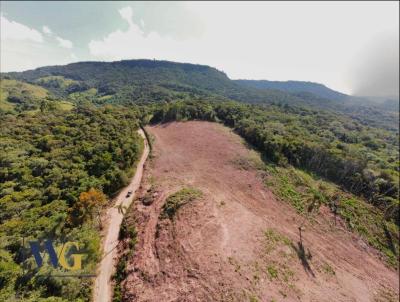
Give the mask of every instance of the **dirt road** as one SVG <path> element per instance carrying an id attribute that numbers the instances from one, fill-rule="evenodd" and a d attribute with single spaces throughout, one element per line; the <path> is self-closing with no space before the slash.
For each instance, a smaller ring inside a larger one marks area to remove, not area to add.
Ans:
<path id="1" fill-rule="evenodd" d="M 141 188 L 137 193 L 142 202 L 136 202 L 126 218 L 134 222 L 139 236 L 133 257 L 128 261 L 126 279 L 123 283 L 123 301 L 149 302 L 170 301 L 210 302 L 243 301 L 269 302 L 274 301 L 341 302 L 398 301 L 399 283 L 398 273 L 388 267 L 358 236 L 339 226 L 334 227 L 330 218 L 322 211 L 316 222 L 306 224 L 302 240 L 299 240 L 298 226 L 304 220 L 288 203 L 278 200 L 266 186 L 263 180 L 266 176 L 251 165 L 251 159 L 259 154 L 249 150 L 239 137 L 229 129 L 214 123 L 196 121 L 164 124 L 147 128 L 154 137 L 153 160 L 145 167 Z M 159 217 L 167 196 L 183 187 L 194 187 L 204 192 L 202 197 L 180 208 L 173 220 Z"/>
<path id="2" fill-rule="evenodd" d="M 117 250 L 119 232 L 123 217 L 123 214 L 119 212 L 117 207 L 120 205 L 127 207 L 132 203 L 136 191 L 139 187 L 141 182 L 143 171 L 143 167 L 149 153 L 149 147 L 143 131 L 141 129 L 137 132 L 144 138 L 144 149 L 140 160 L 137 166 L 135 174 L 128 185 L 122 190 L 116 198 L 113 207 L 109 208 L 106 214 L 107 226 L 105 230 L 105 237 L 103 243 L 103 258 L 99 266 L 97 276 L 94 285 L 93 298 L 94 302 L 107 302 L 111 301 L 112 294 L 111 289 L 111 279 L 115 266 L 114 260 Z M 127 197 L 128 191 L 132 191 L 131 197 Z"/>

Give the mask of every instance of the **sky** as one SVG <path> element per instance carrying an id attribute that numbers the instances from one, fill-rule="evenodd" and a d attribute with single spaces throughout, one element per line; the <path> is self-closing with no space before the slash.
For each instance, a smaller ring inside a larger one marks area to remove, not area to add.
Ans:
<path id="1" fill-rule="evenodd" d="M 1 1 L 1 72 L 20 71 L 48 65 L 59 65 L 81 61 L 112 61 L 124 59 L 156 59 L 209 65 L 223 71 L 232 79 L 300 80 L 318 82 L 345 93 L 359 95 L 399 95 L 399 5 L 398 1 L 388 2 L 164 2 L 34 2 L 21 2 Z"/>

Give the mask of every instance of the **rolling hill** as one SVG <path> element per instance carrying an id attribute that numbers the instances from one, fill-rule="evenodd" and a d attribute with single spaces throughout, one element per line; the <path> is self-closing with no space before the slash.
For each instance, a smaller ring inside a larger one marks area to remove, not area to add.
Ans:
<path id="1" fill-rule="evenodd" d="M 113 62 L 81 62 L 60 66 L 50 66 L 22 72 L 3 73 L 2 78 L 21 81 L 40 86 L 51 92 L 54 97 L 75 103 L 86 101 L 99 105 L 104 104 L 142 104 L 158 102 L 168 102 L 178 100 L 208 100 L 219 101 L 234 100 L 242 102 L 260 104 L 285 104 L 299 107 L 303 106 L 332 111 L 346 114 L 362 123 L 393 130 L 398 130 L 398 111 L 392 110 L 389 106 L 382 107 L 370 102 L 365 102 L 361 99 L 354 100 L 341 93 L 337 92 L 317 83 L 292 81 L 286 82 L 231 80 L 225 73 L 209 66 L 165 61 L 147 60 L 126 60 Z"/>
<path id="2" fill-rule="evenodd" d="M 203 98 L 211 97 L 223 100 L 230 99 L 254 103 L 264 103 L 277 102 L 320 105 L 325 105 L 310 99 L 274 89 L 255 89 L 251 87 L 246 87 L 228 78 L 226 74 L 214 68 L 208 66 L 164 61 L 144 60 L 127 60 L 114 62 L 82 62 L 61 66 L 50 66 L 18 73 L 8 73 L 4 75 L 12 78 L 37 84 L 47 88 L 59 96 L 66 96 L 72 93 L 84 92 L 91 88 L 95 88 L 98 95 L 104 97 L 108 102 L 123 103 L 144 103 L 164 100 L 181 99 L 195 96 Z M 324 102 L 329 103 L 329 99 Z"/>
<path id="3" fill-rule="evenodd" d="M 272 89 L 279 90 L 291 93 L 297 93 L 306 92 L 311 93 L 322 98 L 328 99 L 336 101 L 342 101 L 346 100 L 349 96 L 340 92 L 333 90 L 329 88 L 324 85 L 318 83 L 301 81 L 279 81 L 257 80 L 236 80 L 235 82 L 243 86 L 248 87 L 252 87 L 260 89 Z"/>

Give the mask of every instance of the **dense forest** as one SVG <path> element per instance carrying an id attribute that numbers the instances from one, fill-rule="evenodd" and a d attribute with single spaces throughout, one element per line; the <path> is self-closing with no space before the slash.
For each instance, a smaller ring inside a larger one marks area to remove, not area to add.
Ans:
<path id="1" fill-rule="evenodd" d="M 86 256 L 83 260 L 85 272 L 92 274 L 99 259 L 100 244 L 99 231 L 101 224 L 95 215 L 97 209 L 105 205 L 107 197 L 111 196 L 122 186 L 126 184 L 133 167 L 141 152 L 142 141 L 137 132 L 139 121 L 137 111 L 133 108 L 128 110 L 110 106 L 99 108 L 81 105 L 69 111 L 58 108 L 43 109 L 36 112 L 8 113 L 0 113 L 1 122 L 0 133 L 0 277 L 0 301 L 7 301 L 15 295 L 25 301 L 41 301 L 41 298 L 57 296 L 69 301 L 87 301 L 90 293 L 90 279 L 60 278 L 49 276 L 62 271 L 46 265 L 38 269 L 31 255 L 26 257 L 29 246 L 23 243 L 32 240 L 52 239 L 55 246 L 59 246 L 66 241 L 79 241 Z"/>
<path id="2" fill-rule="evenodd" d="M 280 90 L 292 93 L 308 92 L 314 94 L 319 97 L 336 101 L 342 101 L 350 97 L 349 96 L 331 89 L 321 84 L 311 82 L 297 81 L 278 81 L 256 80 L 236 80 L 236 82 L 243 86 L 252 87 L 260 89 L 273 89 Z"/>
<path id="3" fill-rule="evenodd" d="M 51 275 L 65 272 L 48 265 L 38 269 L 25 243 L 31 239 L 51 238 L 56 246 L 78 238 L 83 244 L 85 273 L 92 273 L 99 259 L 99 233 L 101 222 L 98 215 L 107 202 L 127 181 L 142 150 L 142 141 L 136 132 L 140 125 L 173 121 L 204 120 L 223 123 L 234 130 L 263 155 L 265 172 L 272 177 L 266 183 L 275 194 L 291 204 L 300 212 L 304 211 L 306 197 L 302 196 L 305 186 L 328 206 L 339 201 L 339 213 L 351 229 L 363 236 L 369 244 L 380 250 L 392 266 L 397 266 L 400 217 L 399 206 L 399 147 L 398 112 L 370 105 L 345 104 L 343 100 L 333 100 L 308 92 L 281 91 L 259 87 L 246 87 L 228 78 L 224 73 L 207 66 L 148 60 L 137 60 L 108 63 L 86 62 L 63 66 L 45 67 L 26 72 L 2 74 L 0 102 L 0 295 L 1 301 L 15 297 L 31 301 L 89 301 L 91 278 L 58 278 Z"/>

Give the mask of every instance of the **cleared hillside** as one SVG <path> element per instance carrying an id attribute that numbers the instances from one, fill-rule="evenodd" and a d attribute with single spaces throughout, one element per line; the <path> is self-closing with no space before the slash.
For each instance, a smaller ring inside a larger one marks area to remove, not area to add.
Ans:
<path id="1" fill-rule="evenodd" d="M 126 269 L 119 272 L 126 277 L 122 282 L 122 296 L 128 301 L 167 301 L 171 300 L 194 301 L 312 301 L 398 301 L 398 273 L 387 267 L 375 250 L 371 248 L 359 237 L 349 232 L 339 216 L 336 222 L 329 209 L 323 206 L 312 219 L 306 219 L 300 238 L 298 226 L 303 223 L 305 218 L 297 213 L 289 204 L 274 195 L 267 184 L 272 176 L 261 168 L 263 164 L 256 153 L 246 148 L 241 139 L 227 128 L 217 124 L 205 122 L 183 122 L 147 127 L 153 138 L 153 158 L 146 168 L 140 198 L 129 212 L 125 222 L 126 229 L 131 229 L 130 234 L 134 234 L 135 246 L 123 244 L 121 249 L 125 255 Z M 179 200 L 182 204 L 169 217 L 164 211 Z"/>

